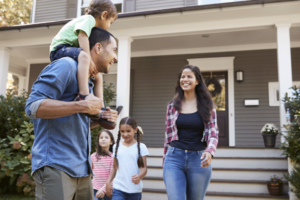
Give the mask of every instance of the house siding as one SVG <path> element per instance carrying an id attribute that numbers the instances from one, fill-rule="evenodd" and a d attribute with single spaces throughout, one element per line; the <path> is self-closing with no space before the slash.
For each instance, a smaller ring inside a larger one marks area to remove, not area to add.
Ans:
<path id="1" fill-rule="evenodd" d="M 42 22 L 52 21 L 63 20 L 68 18 L 68 0 L 50 0 L 52 1 L 46 0 L 36 0 L 36 6 L 35 19 L 35 23 Z"/>
<path id="2" fill-rule="evenodd" d="M 136 5 L 135 10 L 136 11 L 154 10 L 157 10 L 169 8 L 181 7 L 185 6 L 185 0 L 135 0 Z"/>
<path id="3" fill-rule="evenodd" d="M 277 67 L 277 50 L 266 50 L 204 54 L 165 56 L 132 58 L 131 66 L 134 73 L 132 77 L 133 82 L 134 82 L 131 93 L 132 102 L 131 115 L 144 130 L 145 134 L 142 141 L 148 146 L 153 147 L 162 147 L 164 140 L 164 127 L 167 103 L 172 99 L 178 74 L 181 68 L 189 62 L 185 59 L 234 56 L 234 70 L 244 70 L 244 82 L 240 83 L 234 83 L 235 99 L 235 134 L 236 146 L 241 147 L 264 147 L 263 140 L 260 131 L 262 127 L 265 123 L 273 123 L 279 127 L 279 107 L 269 107 L 268 82 L 278 82 Z M 300 81 L 300 48 L 292 49 L 293 81 Z M 260 99 L 260 105 L 257 107 L 244 107 L 244 99 L 254 99 Z M 278 135 L 276 147 L 280 145 L 280 137 Z"/>

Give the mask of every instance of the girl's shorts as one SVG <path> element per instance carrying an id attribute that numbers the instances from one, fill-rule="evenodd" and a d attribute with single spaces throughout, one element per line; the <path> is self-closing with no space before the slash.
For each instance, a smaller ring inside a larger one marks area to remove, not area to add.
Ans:
<path id="1" fill-rule="evenodd" d="M 69 57 L 73 59 L 77 62 L 78 62 L 78 58 L 79 54 L 82 49 L 83 48 L 77 47 L 72 47 L 71 45 L 67 44 L 60 44 L 62 45 L 58 45 L 55 50 L 50 53 L 50 58 L 51 62 L 52 62 L 58 59 L 65 57 Z"/>

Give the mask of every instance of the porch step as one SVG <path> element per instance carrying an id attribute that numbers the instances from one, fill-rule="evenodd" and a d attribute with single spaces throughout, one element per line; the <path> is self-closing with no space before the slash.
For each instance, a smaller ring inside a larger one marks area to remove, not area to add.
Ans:
<path id="1" fill-rule="evenodd" d="M 252 199 L 259 200 L 289 199 L 287 194 L 288 190 L 288 185 L 286 180 L 284 186 L 284 196 L 270 196 L 267 189 L 267 181 L 274 175 L 281 177 L 288 171 L 288 164 L 287 160 L 280 149 L 252 148 L 218 148 L 217 152 L 212 161 L 212 179 L 209 185 L 205 199 L 206 200 L 230 200 L 234 199 L 243 200 L 248 200 Z M 143 180 L 144 187 L 143 192 L 143 200 L 153 199 L 158 200 L 167 200 L 167 197 L 163 180 L 163 171 L 162 164 L 163 148 L 148 148 L 150 154 L 147 158 L 148 172 L 146 177 Z"/>
<path id="2" fill-rule="evenodd" d="M 212 164 L 211 162 L 212 167 L 219 168 L 229 168 L 227 169 L 234 168 L 270 168 L 279 169 L 286 168 L 288 167 L 288 163 L 286 158 L 279 157 L 263 157 L 265 158 L 259 157 L 214 157 L 212 160 Z M 148 156 L 147 159 L 147 163 L 150 165 L 157 166 L 161 166 L 162 164 L 162 156 Z"/>
<path id="3" fill-rule="evenodd" d="M 287 169 L 283 168 L 284 169 L 263 168 L 233 168 L 228 169 L 220 168 L 213 168 L 212 171 L 212 179 L 231 179 L 236 180 L 234 179 L 245 180 L 268 180 L 271 176 L 275 175 L 281 177 L 283 176 L 283 173 L 287 173 L 288 171 Z M 147 176 L 152 177 L 150 176 L 155 176 L 162 177 L 163 175 L 163 168 L 160 166 L 148 166 L 147 172 Z"/>
<path id="4" fill-rule="evenodd" d="M 205 198 L 205 200 L 230 200 L 234 199 L 239 200 L 248 200 L 252 199 L 259 200 L 273 200 L 275 199 L 286 200 L 290 199 L 288 195 L 276 196 L 272 196 L 268 194 L 254 193 L 240 193 L 220 192 L 207 192 Z M 151 200 L 155 199 L 156 200 L 168 200 L 165 189 L 155 189 L 145 188 L 144 187 L 143 192 L 142 200 Z"/>
<path id="5" fill-rule="evenodd" d="M 223 192 L 225 191 L 231 193 L 239 193 L 242 191 L 244 191 L 248 193 L 260 193 L 267 194 L 268 192 L 267 185 L 267 181 L 265 180 L 244 180 L 222 179 L 212 179 L 208 187 L 207 192 Z M 143 184 L 145 188 L 158 189 L 166 189 L 165 186 L 164 182 L 162 177 L 145 177 L 143 180 Z M 288 186 L 286 180 L 284 183 L 284 188 L 283 192 L 286 193 L 288 192 Z"/>

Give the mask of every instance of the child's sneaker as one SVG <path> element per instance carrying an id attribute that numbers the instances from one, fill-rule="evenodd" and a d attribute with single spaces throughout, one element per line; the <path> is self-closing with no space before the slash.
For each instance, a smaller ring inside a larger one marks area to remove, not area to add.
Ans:
<path id="1" fill-rule="evenodd" d="M 100 113 L 100 118 L 95 120 L 96 119 L 91 119 L 96 122 L 102 127 L 105 129 L 111 130 L 115 128 L 116 124 L 112 122 L 110 122 L 106 119 L 101 118 L 101 114 Z M 118 112 L 118 116 L 119 115 L 123 108 L 123 106 L 118 106 L 116 110 Z M 104 111 L 107 109 L 105 108 L 100 109 L 103 111 Z"/>

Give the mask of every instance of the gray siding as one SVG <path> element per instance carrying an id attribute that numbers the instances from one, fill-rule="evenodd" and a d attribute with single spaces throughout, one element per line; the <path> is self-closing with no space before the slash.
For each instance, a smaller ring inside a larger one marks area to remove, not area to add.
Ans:
<path id="1" fill-rule="evenodd" d="M 47 64 L 31 64 L 30 67 L 29 83 L 28 87 L 28 91 L 31 92 L 31 89 L 33 84 L 36 80 L 41 71 L 49 64 L 45 63 Z"/>
<path id="2" fill-rule="evenodd" d="M 185 0 L 135 0 L 136 2 L 136 9 L 135 11 L 153 10 L 157 10 L 164 9 L 168 8 L 181 7 L 185 6 Z"/>
<path id="3" fill-rule="evenodd" d="M 230 52 L 226 53 L 203 54 L 164 56 L 137 58 L 132 58 L 131 65 L 134 73 L 132 78 L 134 82 L 131 93 L 132 101 L 131 115 L 144 130 L 143 142 L 150 147 L 162 147 L 164 140 L 164 127 L 167 102 L 172 99 L 178 74 L 181 68 L 187 64 L 186 58 L 199 58 L 218 57 L 235 56 L 234 65 L 235 70 L 240 69 L 244 71 L 244 82 L 240 83 L 235 83 L 235 120 L 236 126 L 235 130 L 236 136 L 236 146 L 243 147 L 263 147 L 263 141 L 260 130 L 265 123 L 273 123 L 279 127 L 279 107 L 270 107 L 268 101 L 268 82 L 274 81 L 278 81 L 277 70 L 277 54 L 276 50 L 261 50 L 257 51 Z M 300 81 L 300 48 L 292 49 L 293 81 Z M 245 98 L 258 98 L 261 104 L 257 107 L 245 107 L 243 103 Z M 279 136 L 277 136 L 277 147 L 280 142 Z"/>
<path id="4" fill-rule="evenodd" d="M 59 20 L 63 20 L 68 18 L 72 18 L 76 17 L 77 7 L 77 0 L 50 0 L 52 1 L 46 0 L 37 0 L 36 2 L 35 23 L 40 22 L 54 21 Z"/>
<path id="5" fill-rule="evenodd" d="M 185 0 L 185 6 L 194 6 L 198 5 L 198 0 Z"/>

